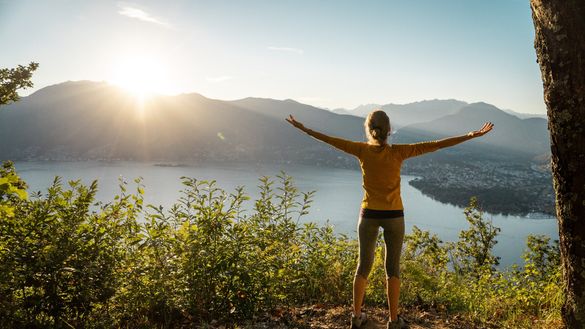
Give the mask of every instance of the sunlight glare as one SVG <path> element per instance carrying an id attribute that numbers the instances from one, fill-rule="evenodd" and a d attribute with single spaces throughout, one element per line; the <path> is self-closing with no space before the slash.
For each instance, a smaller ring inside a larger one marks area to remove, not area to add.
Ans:
<path id="1" fill-rule="evenodd" d="M 167 71 L 162 61 L 144 56 L 134 56 L 134 57 L 123 59 L 116 65 L 110 82 L 127 90 L 143 101 L 150 96 L 154 94 L 162 94 L 167 93 L 169 84 L 168 85 Z"/>

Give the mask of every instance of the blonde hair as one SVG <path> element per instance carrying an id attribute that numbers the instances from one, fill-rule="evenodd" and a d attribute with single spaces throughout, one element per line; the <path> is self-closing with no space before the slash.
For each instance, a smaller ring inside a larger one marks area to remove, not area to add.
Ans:
<path id="1" fill-rule="evenodd" d="M 391 129 L 390 121 L 388 115 L 384 111 L 380 110 L 374 110 L 369 113 L 365 121 L 364 125 L 367 138 L 369 143 L 381 146 L 387 144 L 387 139 L 390 133 Z"/>

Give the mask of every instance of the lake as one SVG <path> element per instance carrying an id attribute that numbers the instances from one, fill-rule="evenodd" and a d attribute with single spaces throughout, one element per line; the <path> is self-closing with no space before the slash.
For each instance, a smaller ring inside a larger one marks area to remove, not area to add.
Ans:
<path id="1" fill-rule="evenodd" d="M 238 186 L 245 186 L 247 194 L 254 198 L 258 195 L 258 178 L 262 176 L 275 176 L 282 170 L 294 178 L 295 185 L 302 191 L 316 190 L 313 205 L 304 220 L 322 223 L 328 220 L 334 227 L 336 232 L 355 236 L 358 213 L 363 192 L 361 186 L 361 173 L 354 170 L 295 165 L 207 164 L 174 167 L 170 166 L 156 166 L 152 163 L 128 162 L 106 162 L 91 161 L 87 162 L 17 162 L 16 167 L 20 175 L 29 185 L 29 191 L 42 191 L 51 185 L 55 176 L 63 177 L 63 182 L 80 179 L 87 184 L 97 178 L 99 185 L 98 200 L 109 202 L 118 191 L 118 178 L 123 177 L 133 185 L 133 178 L 142 177 L 145 187 L 145 202 L 157 205 L 170 206 L 177 200 L 183 187 L 180 180 L 181 175 L 204 180 L 216 180 L 219 187 L 231 192 Z M 468 227 L 462 208 L 438 202 L 420 192 L 407 183 L 415 177 L 403 175 L 401 188 L 405 212 L 406 233 L 411 232 L 413 226 L 436 233 L 444 242 L 457 240 L 459 231 Z M 501 266 L 505 267 L 515 263 L 522 263 L 521 255 L 524 251 L 527 234 L 544 234 L 558 240 L 558 228 L 555 218 L 533 218 L 485 214 L 486 218 L 491 219 L 494 225 L 501 228 L 497 244 L 494 249 L 495 254 L 501 257 Z"/>

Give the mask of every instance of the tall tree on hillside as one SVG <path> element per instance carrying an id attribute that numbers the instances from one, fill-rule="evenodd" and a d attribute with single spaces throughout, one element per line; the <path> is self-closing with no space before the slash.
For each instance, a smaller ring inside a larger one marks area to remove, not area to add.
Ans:
<path id="1" fill-rule="evenodd" d="M 552 165 L 553 181 L 556 194 L 556 211 L 559 225 L 560 245 L 566 299 L 562 309 L 563 320 L 568 328 L 585 328 L 585 322 L 585 0 L 530 0 L 535 30 L 535 46 L 544 86 L 544 99 L 548 109 L 549 129 L 551 137 Z"/>
<path id="2" fill-rule="evenodd" d="M 6 68 L 0 68 L 0 106 L 15 102 L 19 100 L 19 96 L 17 92 L 20 89 L 25 89 L 33 86 L 31 79 L 33 71 L 35 71 L 38 67 L 38 63 L 32 62 L 27 66 L 18 65 L 18 67 L 10 69 Z"/>

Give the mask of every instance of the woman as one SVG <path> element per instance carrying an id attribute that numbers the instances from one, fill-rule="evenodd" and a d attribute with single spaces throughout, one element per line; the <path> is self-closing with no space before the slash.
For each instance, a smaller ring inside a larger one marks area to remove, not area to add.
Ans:
<path id="1" fill-rule="evenodd" d="M 404 321 L 398 314 L 398 306 L 400 286 L 399 264 L 404 234 L 404 223 L 403 206 L 400 193 L 400 168 L 403 160 L 457 144 L 485 134 L 493 128 L 493 123 L 486 122 L 481 129 L 464 135 L 439 140 L 409 144 L 388 144 L 387 140 L 392 128 L 387 114 L 380 110 L 374 110 L 367 117 L 364 124 L 368 142 L 357 142 L 329 136 L 307 128 L 291 115 L 286 120 L 295 127 L 316 138 L 358 158 L 361 167 L 364 192 L 358 226 L 359 258 L 353 285 L 353 312 L 351 322 L 351 329 L 360 328 L 366 321 L 366 316 L 361 311 L 368 277 L 373 263 L 379 227 L 383 229 L 385 245 L 385 267 L 387 282 L 387 297 L 390 314 L 388 328 L 404 328 Z"/>

